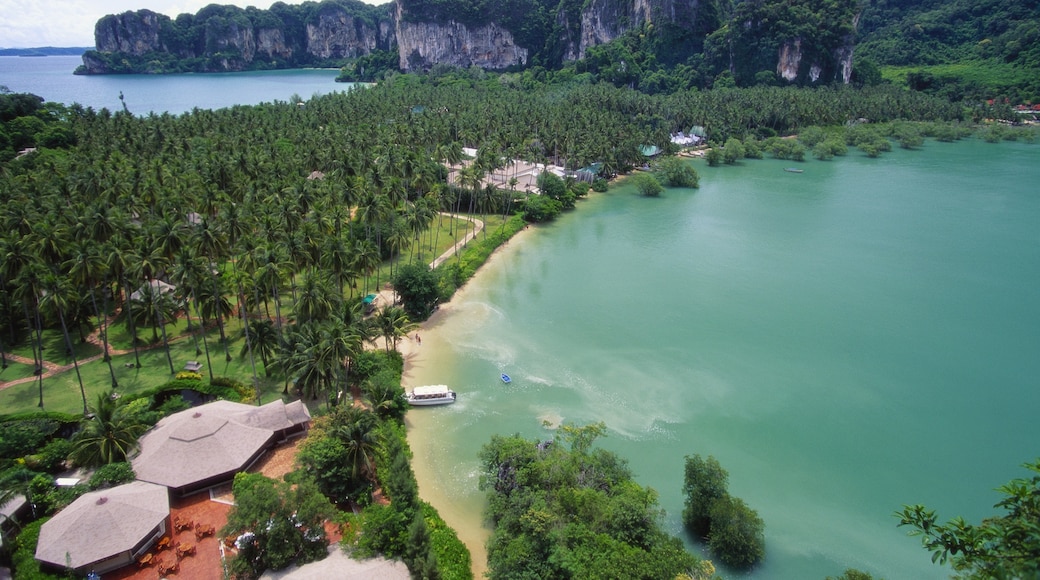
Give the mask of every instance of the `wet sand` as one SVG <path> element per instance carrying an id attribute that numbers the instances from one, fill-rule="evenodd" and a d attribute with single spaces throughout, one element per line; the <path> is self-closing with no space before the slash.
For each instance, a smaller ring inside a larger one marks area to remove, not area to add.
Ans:
<path id="1" fill-rule="evenodd" d="M 443 518 L 456 532 L 471 553 L 474 577 L 482 578 L 486 570 L 487 554 L 485 546 L 491 530 L 483 524 L 482 505 L 476 508 L 453 501 L 441 484 L 443 480 L 440 472 L 451 466 L 438 465 L 438 458 L 429 452 L 425 442 L 436 435 L 429 413 L 414 412 L 406 414 L 406 422 L 409 444 L 414 454 L 412 465 L 419 487 L 419 496 L 435 507 Z M 401 382 L 407 391 L 416 386 L 441 383 L 437 369 L 452 362 L 443 358 L 435 347 L 438 329 L 453 313 L 453 305 L 464 298 L 467 290 L 465 286 L 457 291 L 451 302 L 444 304 L 407 339 L 400 342 L 398 348 L 404 358 L 404 370 Z M 521 243 L 524 238 L 534 232 L 531 227 L 517 233 L 506 245 Z M 488 261 L 499 259 L 500 252 L 496 251 Z M 416 332 L 420 335 L 421 345 L 415 341 Z M 480 270 L 475 276 L 482 275 Z"/>

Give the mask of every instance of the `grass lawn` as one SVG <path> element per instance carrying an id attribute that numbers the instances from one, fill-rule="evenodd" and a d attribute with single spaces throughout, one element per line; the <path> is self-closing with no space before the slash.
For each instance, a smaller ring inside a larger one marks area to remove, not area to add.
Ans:
<path id="1" fill-rule="evenodd" d="M 170 343 L 170 355 L 176 372 L 182 371 L 187 360 L 196 360 L 205 365 L 201 372 L 208 381 L 210 369 L 214 376 L 234 377 L 248 384 L 252 384 L 252 370 L 248 357 L 242 358 L 238 356 L 243 340 L 234 340 L 228 345 L 233 359 L 226 362 L 223 345 L 220 344 L 217 329 L 207 332 L 211 362 L 207 364 L 205 354 L 197 355 L 194 343 L 188 336 Z M 121 393 L 133 393 L 160 386 L 173 378 L 164 348 L 158 347 L 139 351 L 141 368 L 133 367 L 135 359 L 133 352 L 112 357 L 112 366 L 119 384 L 117 391 Z M 43 380 L 44 406 L 46 410 L 73 413 L 82 412 L 83 403 L 75 371 L 70 370 Z M 33 381 L 3 389 L 0 393 L 0 408 L 6 413 L 36 410 L 39 399 L 38 382 Z M 88 404 L 92 406 L 98 394 L 105 392 L 111 387 L 111 375 L 107 364 L 102 359 L 79 365 Z M 257 360 L 261 402 L 270 402 L 281 395 L 282 384 L 275 379 L 266 379 L 261 361 Z M 7 381 L 18 377 L 13 375 L 8 377 L 7 373 L 16 370 L 13 364 L 2 376 Z M 17 366 L 26 367 L 23 376 L 31 375 L 31 369 L 22 364 Z M 200 335 L 199 348 L 204 350 Z"/>
<path id="2" fill-rule="evenodd" d="M 30 364 L 24 364 L 13 361 L 8 358 L 7 361 L 7 369 L 0 369 L 0 385 L 6 382 L 15 380 L 31 376 L 33 376 L 33 366 Z"/>
<path id="3" fill-rule="evenodd" d="M 226 361 L 225 347 L 219 340 L 219 332 L 215 324 L 205 332 L 210 354 L 207 360 L 201 333 L 197 344 L 187 333 L 187 320 L 183 317 L 166 326 L 174 372 L 183 371 L 186 361 L 198 361 L 204 365 L 201 373 L 207 381 L 211 375 L 235 378 L 247 384 L 253 384 L 253 371 L 248 355 L 241 356 L 244 343 L 241 320 L 233 318 L 225 322 L 225 333 L 229 341 L 227 348 L 232 360 Z M 118 392 L 128 394 L 160 386 L 173 378 L 159 331 L 155 342 L 151 327 L 137 327 L 140 368 L 134 366 L 135 357 L 128 327 L 123 321 L 118 321 L 107 328 L 111 351 L 127 350 L 125 354 L 112 355 L 112 367 L 118 382 Z M 423 232 L 418 257 L 407 249 L 395 260 L 394 273 L 400 265 L 415 262 L 428 264 L 472 230 L 473 224 L 466 220 L 438 216 L 433 223 L 431 232 Z M 83 400 L 75 370 L 71 370 L 43 379 L 43 397 L 45 410 L 73 413 L 82 413 Z M 0 413 L 10 413 L 37 410 L 39 398 L 39 381 L 33 381 L 0 389 Z M 100 393 L 106 392 L 112 387 L 109 366 L 99 358 L 79 365 L 88 405 L 92 405 Z M 64 342 L 61 331 L 50 329 L 43 332 L 45 360 L 63 365 L 72 363 L 72 358 L 65 356 Z M 266 378 L 261 359 L 255 360 L 260 402 L 265 403 L 280 397 L 285 383 L 278 377 Z M 0 373 L 0 380 L 7 382 L 32 375 L 32 366 L 9 362 L 9 368 Z M 100 354 L 101 348 L 88 343 L 80 343 L 78 334 L 73 334 L 74 347 L 81 359 Z M 490 234 L 506 222 L 500 215 L 477 216 Z M 287 284 L 281 291 L 283 316 L 291 317 L 291 292 Z M 390 260 L 380 266 L 379 283 L 384 285 L 390 278 Z M 26 343 L 14 347 L 13 352 L 32 359 L 31 347 Z M 376 277 L 374 272 L 369 282 L 369 290 L 374 292 Z M 359 281 L 359 290 L 364 288 L 364 281 Z M 193 325 L 199 321 L 193 316 Z"/>
<path id="4" fill-rule="evenodd" d="M 44 329 L 42 333 L 43 355 L 45 360 L 61 365 L 72 364 L 72 358 L 66 355 L 66 347 L 63 334 L 60 328 Z M 86 358 L 101 353 L 100 349 L 89 343 L 81 343 L 78 333 L 70 328 L 70 336 L 73 346 L 78 358 Z M 27 339 L 13 346 L 9 351 L 29 359 L 33 359 L 33 351 L 31 343 Z"/>

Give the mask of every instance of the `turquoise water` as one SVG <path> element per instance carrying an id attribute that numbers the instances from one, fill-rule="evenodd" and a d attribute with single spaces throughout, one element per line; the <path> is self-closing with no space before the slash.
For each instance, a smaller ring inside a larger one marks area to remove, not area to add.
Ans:
<path id="1" fill-rule="evenodd" d="M 1040 455 L 1040 389 L 1040 323 L 1040 149 L 1035 144 L 928 143 L 924 150 L 806 163 L 802 175 L 783 172 L 784 162 L 764 160 L 718 169 L 697 165 L 703 184 L 699 190 L 668 190 L 661 199 L 641 198 L 624 186 L 594 197 L 554 224 L 534 229 L 502 250 L 434 320 L 406 377 L 406 384 L 448 383 L 461 393 L 458 404 L 416 411 L 408 415 L 421 489 L 472 545 L 482 543 L 476 455 L 494 433 L 549 438 L 541 421 L 606 422 L 610 435 L 600 443 L 626 457 L 640 482 L 659 491 L 668 529 L 681 535 L 683 457 L 690 454 L 714 455 L 730 473 L 730 490 L 758 511 L 766 523 L 767 559 L 749 578 L 823 578 L 854 567 L 888 579 L 946 577 L 891 515 L 905 503 L 925 503 L 944 519 L 961 514 L 973 522 L 993 513 L 997 486 L 1026 472 L 1019 465 Z M 501 371 L 512 375 L 510 386 L 499 381 Z"/>
<path id="2" fill-rule="evenodd" d="M 104 107 L 114 111 L 123 109 L 118 95 L 123 94 L 127 108 L 136 115 L 146 115 L 150 112 L 180 114 L 196 108 L 212 109 L 277 101 L 287 102 L 295 94 L 305 99 L 318 95 L 347 90 L 354 84 L 333 82 L 340 71 L 327 69 L 307 69 L 230 73 L 155 75 L 117 75 L 81 76 L 71 74 L 83 60 L 77 56 L 53 56 L 49 57 L 0 57 L 0 83 L 14 92 L 27 92 L 41 96 L 47 100 L 67 104 L 76 103 L 99 110 Z"/>

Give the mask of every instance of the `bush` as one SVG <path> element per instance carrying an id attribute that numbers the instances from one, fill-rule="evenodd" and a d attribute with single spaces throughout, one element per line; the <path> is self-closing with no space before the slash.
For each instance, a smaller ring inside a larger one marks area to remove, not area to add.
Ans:
<path id="1" fill-rule="evenodd" d="M 634 183 L 640 194 L 645 197 L 655 197 L 660 195 L 664 188 L 653 174 L 643 173 L 638 173 L 632 177 Z"/>
<path id="2" fill-rule="evenodd" d="M 58 422 L 50 419 L 42 418 L 30 418 L 21 420 L 13 420 L 0 423 L 0 457 L 14 459 L 33 453 L 43 445 L 60 427 Z"/>
<path id="3" fill-rule="evenodd" d="M 118 462 L 116 463 L 106 464 L 98 468 L 91 477 L 87 484 L 90 490 L 94 490 L 112 487 L 131 482 L 135 480 L 136 476 L 129 462 Z"/>
<path id="4" fill-rule="evenodd" d="M 429 504 L 422 502 L 422 513 L 430 535 L 431 551 L 435 556 L 440 576 L 443 580 L 472 580 L 471 555 L 454 530 L 446 524 L 437 511 Z"/>
<path id="5" fill-rule="evenodd" d="M 817 126 L 811 126 L 798 133 L 798 140 L 808 148 L 812 148 L 827 139 L 827 133 L 821 128 Z"/>
<path id="6" fill-rule="evenodd" d="M 551 221 L 557 217 L 563 208 L 561 202 L 544 195 L 529 195 L 524 202 L 522 215 L 525 220 L 534 223 L 546 222 Z"/>
<path id="7" fill-rule="evenodd" d="M 710 531 L 711 520 L 709 515 L 711 503 L 727 494 L 728 474 L 714 457 L 702 458 L 698 454 L 692 457 L 686 456 L 683 492 L 685 497 L 685 505 L 682 517 L 685 527 L 698 537 L 703 538 L 707 537 Z"/>
<path id="8" fill-rule="evenodd" d="M 601 178 L 596 178 L 591 185 L 591 189 L 596 192 L 601 193 L 608 191 L 608 183 L 605 179 Z"/>
<path id="9" fill-rule="evenodd" d="M 743 144 L 739 139 L 731 138 L 726 141 L 723 151 L 723 159 L 726 164 L 735 164 L 740 159 L 744 157 L 744 149 Z"/>
<path id="10" fill-rule="evenodd" d="M 730 496 L 727 490 L 728 474 L 712 456 L 705 460 L 698 455 L 686 457 L 683 492 L 686 497 L 683 519 L 684 526 L 697 537 L 706 539 L 709 547 L 719 560 L 729 566 L 737 568 L 748 568 L 759 562 L 764 555 L 764 523 L 755 511 L 751 509 L 740 499 Z"/>
<path id="11" fill-rule="evenodd" d="M 728 566 L 743 569 L 750 568 L 764 557 L 764 523 L 755 511 L 749 508 L 741 499 L 727 495 L 713 501 L 709 513 L 711 528 L 708 543 L 711 552 Z"/>
<path id="12" fill-rule="evenodd" d="M 25 463 L 28 468 L 35 470 L 54 474 L 62 471 L 65 467 L 65 463 L 72 449 L 73 445 L 69 440 L 62 438 L 56 438 L 49 442 L 41 449 L 39 453 L 30 455 L 25 457 Z"/>
<path id="13" fill-rule="evenodd" d="M 39 561 L 35 559 L 35 553 L 42 525 L 47 522 L 50 518 L 44 518 L 25 525 L 14 541 L 14 551 L 12 555 L 13 576 L 14 580 L 61 580 L 66 575 L 54 575 L 43 572 Z"/>
<path id="14" fill-rule="evenodd" d="M 697 188 L 699 185 L 699 176 L 693 167 L 688 163 L 677 157 L 667 157 L 658 162 L 657 169 L 661 174 L 665 183 L 670 187 L 676 187 Z"/>

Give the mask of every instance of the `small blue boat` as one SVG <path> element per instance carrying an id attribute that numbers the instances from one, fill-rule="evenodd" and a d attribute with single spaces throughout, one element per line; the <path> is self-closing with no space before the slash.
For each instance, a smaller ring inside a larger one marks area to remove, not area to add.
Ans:
<path id="1" fill-rule="evenodd" d="M 501 376 L 501 380 L 506 384 L 511 383 L 511 379 L 509 375 L 508 375 L 504 373 L 499 376 Z"/>

